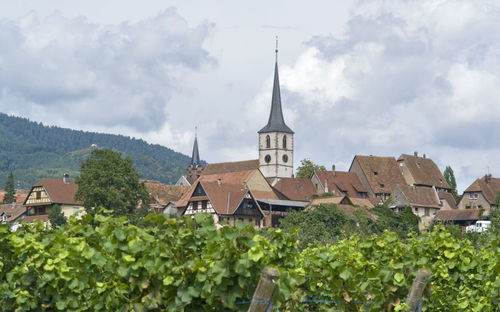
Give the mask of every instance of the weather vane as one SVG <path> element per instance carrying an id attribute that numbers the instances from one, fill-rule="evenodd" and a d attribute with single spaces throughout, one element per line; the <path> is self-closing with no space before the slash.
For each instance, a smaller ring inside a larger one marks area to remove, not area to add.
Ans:
<path id="1" fill-rule="evenodd" d="M 276 60 L 277 62 L 278 52 L 278 36 L 276 36 L 276 47 L 275 51 L 276 55 Z"/>

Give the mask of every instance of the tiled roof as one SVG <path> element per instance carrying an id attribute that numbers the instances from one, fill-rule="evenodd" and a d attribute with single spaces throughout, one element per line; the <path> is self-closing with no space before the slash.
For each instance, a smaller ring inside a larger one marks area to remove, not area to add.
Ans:
<path id="1" fill-rule="evenodd" d="M 75 200 L 75 195 L 78 189 L 78 185 L 73 181 L 69 181 L 66 183 L 61 179 L 43 179 L 39 181 L 33 186 L 43 186 L 47 192 L 49 196 L 52 203 L 55 204 L 81 205 L 81 202 Z"/>
<path id="2" fill-rule="evenodd" d="M 450 189 L 450 187 L 446 181 L 443 175 L 435 163 L 429 158 L 408 155 L 403 153 L 398 159 L 398 163 L 403 163 L 408 169 L 415 181 L 415 184 L 419 185 L 434 186 L 440 188 Z"/>
<path id="3" fill-rule="evenodd" d="M 234 213 L 245 196 L 249 191 L 241 185 L 229 184 L 219 184 L 216 182 L 205 182 L 201 181 L 202 186 L 204 189 L 213 207 L 218 214 L 230 215 Z"/>
<path id="4" fill-rule="evenodd" d="M 200 176 L 200 181 L 212 182 L 216 182 L 220 179 L 221 183 L 237 184 L 241 184 L 247 182 L 251 176 L 257 169 L 248 169 L 246 170 L 234 171 L 226 172 L 222 172 L 214 174 L 204 174 Z"/>
<path id="5" fill-rule="evenodd" d="M 248 160 L 246 161 L 228 162 L 208 164 L 204 170 L 203 169 L 202 175 L 209 175 L 214 174 L 231 172 L 249 170 L 255 169 L 259 169 L 259 160 Z"/>
<path id="6" fill-rule="evenodd" d="M 42 214 L 44 215 L 27 215 L 22 218 L 21 221 L 26 223 L 30 223 L 36 220 L 43 221 L 41 222 L 46 222 L 49 220 L 47 214 Z"/>
<path id="7" fill-rule="evenodd" d="M 463 193 L 470 192 L 482 192 L 483 195 L 490 204 L 494 203 L 497 193 L 500 192 L 500 179 L 491 177 L 491 175 L 486 175 L 481 178 L 473 182 Z"/>
<path id="8" fill-rule="evenodd" d="M 458 209 L 457 204 L 454 197 L 451 193 L 442 191 L 438 192 L 439 199 L 442 200 L 446 201 L 451 208 L 452 209 Z"/>
<path id="9" fill-rule="evenodd" d="M 358 193 L 366 193 L 367 191 L 360 181 L 356 173 L 352 172 L 332 171 L 315 171 L 315 173 L 321 182 L 324 189 L 326 181 L 328 179 L 328 190 L 335 190 L 338 194 L 346 193 L 350 198 L 358 197 Z"/>
<path id="10" fill-rule="evenodd" d="M 321 204 L 334 204 L 338 205 L 341 204 L 345 205 L 347 204 L 353 206 L 359 206 L 369 208 L 373 208 L 374 206 L 370 201 L 369 199 L 365 198 L 351 198 L 347 196 L 335 196 L 333 197 L 317 198 L 313 200 L 312 201 L 310 205 L 311 206 L 313 206 Z"/>
<path id="11" fill-rule="evenodd" d="M 357 218 L 354 212 L 359 210 L 362 211 L 369 217 L 373 220 L 375 220 L 378 218 L 376 214 L 372 213 L 368 208 L 372 208 L 374 206 L 368 206 L 360 205 L 352 203 L 352 204 L 348 203 L 350 199 L 345 196 L 340 196 L 336 197 L 322 198 L 314 199 L 312 202 L 305 210 L 311 210 L 316 208 L 314 207 L 323 204 L 335 204 L 338 209 L 347 215 L 350 219 L 357 219 Z M 370 204 L 368 200 L 365 204 Z"/>
<path id="12" fill-rule="evenodd" d="M 436 193 L 434 189 L 430 187 L 418 186 L 398 185 L 395 189 L 399 189 L 404 195 L 410 204 L 411 206 L 440 208 L 439 201 Z"/>
<path id="13" fill-rule="evenodd" d="M 25 206 L 16 204 L 14 205 L 10 204 L 6 204 L 4 205 L 0 205 L 0 217 L 4 212 L 7 216 L 6 222 L 10 222 L 17 219 L 19 217 L 26 212 L 27 208 Z"/>
<path id="14" fill-rule="evenodd" d="M 16 203 L 23 203 L 26 198 L 30 190 L 18 189 L 16 191 Z M 0 203 L 2 203 L 4 198 L 5 192 L 5 190 L 0 190 Z"/>
<path id="15" fill-rule="evenodd" d="M 179 200 L 185 192 L 187 192 L 189 188 L 188 186 L 172 185 L 166 185 L 159 182 L 158 181 L 146 180 L 145 183 L 146 188 L 152 200 L 153 204 L 166 205 L 170 202 L 175 202 Z"/>
<path id="16" fill-rule="evenodd" d="M 455 209 L 451 210 L 441 210 L 436 213 L 436 219 L 444 221 L 471 221 L 478 220 L 481 209 Z M 490 212 L 487 210 L 483 211 L 483 216 L 487 216 Z"/>
<path id="17" fill-rule="evenodd" d="M 369 184 L 372 190 L 375 194 L 390 194 L 397 185 L 404 185 L 407 183 L 399 169 L 395 157 L 365 156 L 356 155 L 353 161 L 357 160 L 364 173 Z"/>
<path id="18" fill-rule="evenodd" d="M 310 201 L 313 194 L 316 194 L 316 191 L 312 182 L 310 179 L 300 178 L 281 178 L 274 186 L 274 188 L 291 200 L 300 201 Z"/>

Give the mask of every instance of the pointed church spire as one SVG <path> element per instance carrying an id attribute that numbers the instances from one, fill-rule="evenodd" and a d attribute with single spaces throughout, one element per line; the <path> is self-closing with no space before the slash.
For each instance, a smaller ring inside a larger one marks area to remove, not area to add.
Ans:
<path id="1" fill-rule="evenodd" d="M 285 124 L 282 111 L 281 101 L 279 80 L 277 59 L 278 55 L 278 43 L 276 37 L 276 51 L 275 49 L 276 57 L 275 68 L 273 88 L 271 108 L 268 124 L 257 133 L 277 132 L 294 133 L 289 127 Z"/>
<path id="2" fill-rule="evenodd" d="M 195 138 L 194 142 L 192 155 L 191 166 L 195 168 L 196 167 L 199 165 L 201 165 L 200 162 L 199 152 L 198 148 L 197 135 L 197 127 L 195 127 Z"/>

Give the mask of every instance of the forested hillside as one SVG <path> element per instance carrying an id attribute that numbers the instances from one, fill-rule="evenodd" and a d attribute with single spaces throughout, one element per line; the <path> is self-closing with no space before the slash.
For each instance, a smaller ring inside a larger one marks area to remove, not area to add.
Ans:
<path id="1" fill-rule="evenodd" d="M 164 183 L 174 183 L 183 174 L 190 161 L 189 157 L 165 147 L 155 144 L 149 144 L 143 140 L 120 135 L 115 135 L 81 131 L 48 126 L 22 118 L 14 117 L 0 113 L 0 188 L 3 188 L 9 172 L 13 172 L 17 187 L 28 188 L 40 178 L 53 177 L 61 177 L 66 171 L 73 178 L 77 175 L 80 163 L 90 155 L 91 145 L 94 144 L 101 148 L 111 148 L 131 157 L 142 178 L 158 180 Z"/>

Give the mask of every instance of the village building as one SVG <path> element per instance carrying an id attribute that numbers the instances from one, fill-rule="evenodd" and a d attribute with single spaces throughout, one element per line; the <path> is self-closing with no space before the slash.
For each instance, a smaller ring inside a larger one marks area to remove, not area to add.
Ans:
<path id="1" fill-rule="evenodd" d="M 477 208 L 490 209 L 495 206 L 495 197 L 499 194 L 500 190 L 500 178 L 493 178 L 491 174 L 487 174 L 481 178 L 477 179 L 465 190 L 461 199 L 458 205 L 458 209 L 466 209 Z"/>
<path id="2" fill-rule="evenodd" d="M 351 164 L 349 171 L 355 173 L 358 177 L 361 183 L 367 191 L 367 197 L 376 197 L 385 202 L 390 196 L 392 192 L 397 185 L 406 185 L 406 182 L 398 167 L 395 157 L 366 156 L 356 155 Z"/>
<path id="3" fill-rule="evenodd" d="M 176 214 L 176 210 L 169 209 L 171 210 L 166 211 L 166 209 L 170 208 L 181 198 L 183 194 L 189 190 L 189 186 L 175 185 L 165 185 L 158 181 L 146 180 L 144 183 L 150 197 L 150 208 L 153 212 L 157 213 Z"/>
<path id="4" fill-rule="evenodd" d="M 431 222 L 441 208 L 440 200 L 434 188 L 419 186 L 397 185 L 392 192 L 392 202 L 390 207 L 393 212 L 401 212 L 407 207 L 411 207 L 413 213 L 420 217 L 419 228 L 423 229 L 430 225 Z"/>
<path id="5" fill-rule="evenodd" d="M 346 195 L 338 196 L 321 198 L 317 198 L 311 201 L 311 203 L 304 210 L 314 210 L 317 206 L 330 204 L 335 205 L 336 208 L 344 213 L 349 218 L 358 221 L 357 212 L 361 212 L 374 221 L 379 217 L 369 209 L 374 207 L 371 201 L 365 198 L 351 198 Z"/>
<path id="6" fill-rule="evenodd" d="M 458 209 L 458 207 L 454 197 L 452 193 L 448 192 L 440 191 L 439 190 L 438 195 L 440 202 L 441 209 L 439 210 L 445 210 Z"/>
<path id="7" fill-rule="evenodd" d="M 186 170 L 186 174 L 179 178 L 175 185 L 182 186 L 191 186 L 200 176 L 204 169 L 200 159 L 199 152 L 197 137 L 197 130 L 195 127 L 195 139 L 194 141 L 191 161 Z"/>
<path id="8" fill-rule="evenodd" d="M 33 220 L 48 221 L 48 214 L 51 208 L 56 205 L 59 205 L 63 214 L 68 218 L 72 215 L 80 215 L 84 210 L 81 202 L 75 200 L 75 195 L 78 189 L 78 185 L 74 181 L 70 180 L 68 175 L 66 173 L 62 179 L 43 179 L 37 182 L 30 190 L 26 199 L 23 204 L 27 208 L 26 215 L 23 220 L 25 222 L 32 222 Z"/>
<path id="9" fill-rule="evenodd" d="M 6 204 L 0 205 L 0 215 L 2 224 L 9 224 L 11 230 L 14 231 L 20 226 L 20 223 L 23 219 L 25 215 L 26 211 L 26 207 L 21 204 L 12 203 L 14 204 Z"/>
<path id="10" fill-rule="evenodd" d="M 489 219 L 489 210 L 477 209 L 470 208 L 472 209 L 462 209 L 446 210 L 442 210 L 437 212 L 435 220 L 445 224 L 454 225 L 459 225 L 465 233 L 465 227 L 474 224 L 479 220 Z"/>
<path id="11" fill-rule="evenodd" d="M 336 196 L 347 195 L 351 198 L 368 198 L 368 192 L 365 186 L 361 182 L 357 174 L 353 172 L 348 172 L 336 171 L 333 166 L 332 171 L 314 171 L 311 180 L 315 189 L 318 194 L 331 193 Z"/>
<path id="12" fill-rule="evenodd" d="M 419 157 L 417 152 L 412 155 L 403 154 L 396 160 L 407 185 L 417 186 L 434 187 L 437 192 L 442 191 L 447 192 L 451 192 L 451 188 L 447 182 L 439 169 L 432 159 L 427 158 L 425 154 L 421 157 Z"/>

